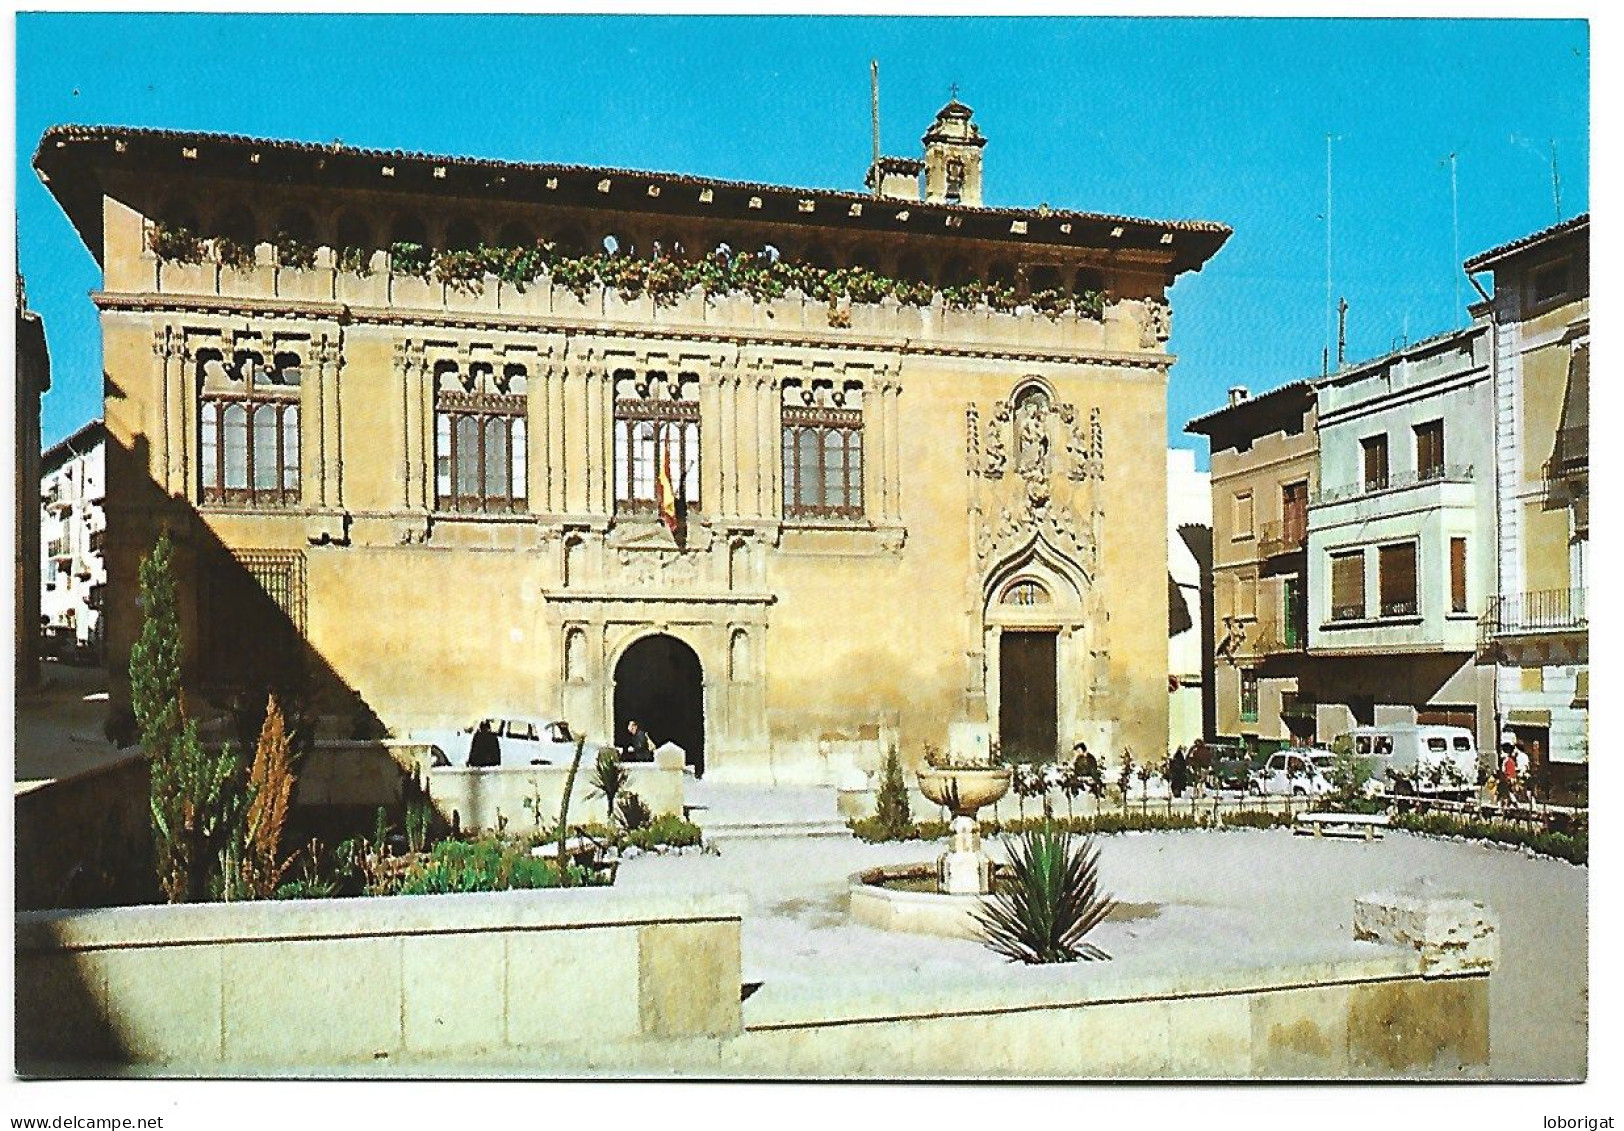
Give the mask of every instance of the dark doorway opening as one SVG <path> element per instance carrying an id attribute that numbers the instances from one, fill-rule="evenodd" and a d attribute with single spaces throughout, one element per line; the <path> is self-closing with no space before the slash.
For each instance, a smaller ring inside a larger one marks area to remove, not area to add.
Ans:
<path id="1" fill-rule="evenodd" d="M 1000 638 L 999 661 L 1000 696 L 999 729 L 1002 752 L 1007 759 L 1024 762 L 1049 761 L 1058 751 L 1056 657 L 1057 632 L 1017 632 L 1005 630 Z"/>
<path id="2" fill-rule="evenodd" d="M 699 776 L 704 772 L 703 674 L 698 657 L 688 645 L 669 635 L 654 635 L 638 640 L 622 655 L 615 669 L 614 718 L 617 746 L 627 742 L 627 722 L 635 718 L 657 745 L 670 741 L 685 749 L 687 762 Z"/>

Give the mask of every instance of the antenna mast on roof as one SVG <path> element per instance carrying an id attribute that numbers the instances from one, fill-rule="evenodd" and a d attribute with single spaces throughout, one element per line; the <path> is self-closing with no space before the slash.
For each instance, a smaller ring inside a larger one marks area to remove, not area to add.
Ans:
<path id="1" fill-rule="evenodd" d="M 881 157 L 879 112 L 878 59 L 871 59 L 871 115 L 872 137 L 872 168 L 876 169 L 874 192 L 879 196 L 880 184 L 877 169 Z"/>

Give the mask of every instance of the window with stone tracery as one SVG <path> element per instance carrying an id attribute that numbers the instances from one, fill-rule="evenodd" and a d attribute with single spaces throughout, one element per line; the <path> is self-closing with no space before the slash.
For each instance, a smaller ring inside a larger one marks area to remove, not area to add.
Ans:
<path id="1" fill-rule="evenodd" d="M 228 361 L 223 349 L 203 349 L 198 353 L 200 495 L 204 504 L 279 507 L 297 505 L 300 501 L 300 409 L 301 359 L 299 353 L 289 348 L 267 351 L 250 347 L 233 350 Z"/>
<path id="2" fill-rule="evenodd" d="M 667 466 L 678 510 L 695 511 L 700 505 L 700 441 L 699 384 L 697 374 L 653 371 L 641 375 L 624 369 L 615 373 L 614 438 L 615 510 L 622 513 L 654 513 L 658 507 L 656 487 L 662 464 Z"/>
<path id="3" fill-rule="evenodd" d="M 527 507 L 526 371 L 523 365 L 504 364 L 499 373 L 493 362 L 471 362 L 464 371 L 453 361 L 440 361 L 435 368 L 435 438 L 436 504 L 440 510 L 479 513 L 522 513 Z"/>
<path id="4" fill-rule="evenodd" d="M 783 385 L 782 419 L 783 439 L 783 509 L 786 517 L 858 519 L 863 516 L 863 434 L 862 389 L 858 382 L 847 382 L 837 387 L 833 380 L 788 380 Z"/>

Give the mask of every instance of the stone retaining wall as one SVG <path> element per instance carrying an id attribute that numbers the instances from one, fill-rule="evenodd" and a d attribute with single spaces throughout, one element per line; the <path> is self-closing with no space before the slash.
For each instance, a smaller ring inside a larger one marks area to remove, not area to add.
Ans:
<path id="1" fill-rule="evenodd" d="M 17 916 L 17 1048 L 24 1074 L 94 1075 L 121 1065 L 214 1075 L 432 1075 L 934 1078 L 1480 1078 L 1489 1064 L 1489 987 L 1494 919 L 1481 905 L 1403 895 L 1360 900 L 1360 942 L 1319 961 L 1153 971 L 1104 964 L 929 973 L 877 981 L 858 972 L 740 985 L 743 897 L 700 892 L 647 894 L 600 889 L 31 913 Z"/>
<path id="2" fill-rule="evenodd" d="M 17 915 L 17 1053 L 21 1072 L 52 1075 L 54 1065 L 148 1065 L 209 1074 L 294 1073 L 319 1065 L 352 1070 L 403 1057 L 435 1063 L 506 1054 L 541 1064 L 560 1047 L 727 1037 L 740 1031 L 740 898 L 702 893 L 674 896 L 597 889 L 124 908 L 78 913 L 36 912 Z"/>

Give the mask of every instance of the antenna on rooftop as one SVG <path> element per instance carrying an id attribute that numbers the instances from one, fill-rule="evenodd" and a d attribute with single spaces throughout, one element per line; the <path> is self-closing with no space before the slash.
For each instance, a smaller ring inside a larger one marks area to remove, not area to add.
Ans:
<path id="1" fill-rule="evenodd" d="M 877 59 L 871 59 L 871 114 L 872 136 L 872 162 L 877 167 L 881 154 L 879 114 L 879 88 Z M 879 193 L 879 183 L 876 177 L 875 192 Z"/>
<path id="2" fill-rule="evenodd" d="M 1460 237 L 1458 199 L 1457 153 L 1451 152 L 1446 159 L 1449 163 L 1451 180 L 1453 250 L 1454 303 L 1456 327 L 1460 327 L 1462 309 L 1460 284 L 1464 273 L 1461 269 Z"/>
<path id="3" fill-rule="evenodd" d="M 1328 372 L 1331 342 L 1333 299 L 1332 253 L 1332 146 L 1334 134 L 1326 133 L 1326 202 L 1324 215 L 1326 238 L 1326 279 L 1325 340 L 1323 358 L 1323 366 Z"/>

